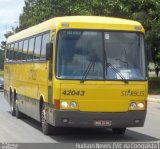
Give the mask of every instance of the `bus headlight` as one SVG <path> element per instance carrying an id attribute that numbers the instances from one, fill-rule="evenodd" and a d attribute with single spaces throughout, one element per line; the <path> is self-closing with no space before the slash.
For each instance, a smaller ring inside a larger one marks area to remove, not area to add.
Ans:
<path id="1" fill-rule="evenodd" d="M 68 103 L 66 101 L 62 101 L 64 102 L 61 102 L 61 107 L 64 108 L 68 108 Z"/>
<path id="2" fill-rule="evenodd" d="M 144 108 L 144 104 L 142 103 L 138 103 L 137 106 L 139 109 L 143 109 Z"/>
<path id="3" fill-rule="evenodd" d="M 136 105 L 137 107 L 136 103 L 132 102 L 130 105 L 130 109 L 132 110 L 136 109 Z"/>
<path id="4" fill-rule="evenodd" d="M 77 107 L 77 103 L 73 101 L 71 102 L 70 103 L 70 108 L 76 108 Z"/>

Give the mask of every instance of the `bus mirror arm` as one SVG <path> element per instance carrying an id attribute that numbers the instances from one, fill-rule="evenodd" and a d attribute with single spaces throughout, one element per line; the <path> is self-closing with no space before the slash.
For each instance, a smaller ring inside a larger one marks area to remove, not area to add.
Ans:
<path id="1" fill-rule="evenodd" d="M 49 77 L 48 75 L 49 78 L 47 79 L 52 80 L 52 66 L 53 52 L 53 44 L 54 43 L 50 42 L 46 44 L 46 60 L 49 60 Z"/>
<path id="2" fill-rule="evenodd" d="M 49 66 L 49 74 L 48 78 L 51 82 L 53 74 L 52 73 L 52 63 L 50 61 Z"/>
<path id="3" fill-rule="evenodd" d="M 50 42 L 46 44 L 46 60 L 48 60 L 52 61 L 53 53 L 53 44 L 54 43 Z"/>

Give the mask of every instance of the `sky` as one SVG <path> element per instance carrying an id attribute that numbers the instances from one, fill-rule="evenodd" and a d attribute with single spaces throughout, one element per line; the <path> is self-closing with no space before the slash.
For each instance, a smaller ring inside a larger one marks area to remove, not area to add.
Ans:
<path id="1" fill-rule="evenodd" d="M 19 22 L 19 15 L 22 13 L 24 4 L 24 0 L 0 0 L 0 43 L 5 40 L 4 35 L 6 32 L 12 30 L 12 27 L 14 27 L 18 26 Z"/>

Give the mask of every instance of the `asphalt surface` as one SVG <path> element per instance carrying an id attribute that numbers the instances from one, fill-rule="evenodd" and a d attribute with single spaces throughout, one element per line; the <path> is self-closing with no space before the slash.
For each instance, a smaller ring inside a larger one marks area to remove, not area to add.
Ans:
<path id="1" fill-rule="evenodd" d="M 20 120 L 15 117 L 12 117 L 10 113 L 10 109 L 9 105 L 5 100 L 3 94 L 3 92 L 0 92 L 0 143 L 55 143 L 81 143 L 86 142 L 93 143 L 98 142 L 96 143 L 123 142 L 153 142 L 157 143 L 160 142 L 160 103 L 148 102 L 148 110 L 146 119 L 144 127 L 136 128 L 128 128 L 126 131 L 125 135 L 118 135 L 112 134 L 111 130 L 97 129 L 70 129 L 66 128 L 61 130 L 60 134 L 56 135 L 48 136 L 43 135 L 41 131 L 41 124 L 36 121 L 32 119 L 27 117 L 23 119 Z M 64 147 L 67 148 L 66 144 Z"/>

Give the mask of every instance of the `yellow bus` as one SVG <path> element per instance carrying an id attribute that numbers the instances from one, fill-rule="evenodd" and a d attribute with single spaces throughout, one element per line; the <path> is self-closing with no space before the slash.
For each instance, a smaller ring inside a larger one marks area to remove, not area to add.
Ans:
<path id="1" fill-rule="evenodd" d="M 147 73 L 146 54 L 144 38 L 144 27 L 138 22 L 124 19 L 108 17 L 88 16 L 70 16 L 66 17 L 57 17 L 44 22 L 24 30 L 9 37 L 7 41 L 6 54 L 4 70 L 4 94 L 10 105 L 12 115 L 21 118 L 23 114 L 27 115 L 42 123 L 42 132 L 47 135 L 52 133 L 56 134 L 58 129 L 62 127 L 103 128 L 111 128 L 114 133 L 124 134 L 127 127 L 140 127 L 144 125 L 146 114 L 148 88 Z"/>

